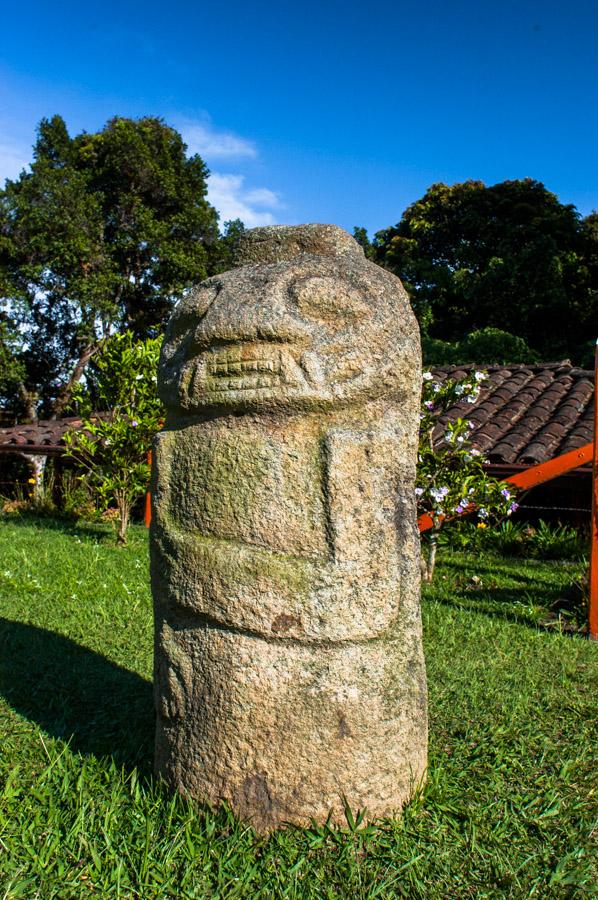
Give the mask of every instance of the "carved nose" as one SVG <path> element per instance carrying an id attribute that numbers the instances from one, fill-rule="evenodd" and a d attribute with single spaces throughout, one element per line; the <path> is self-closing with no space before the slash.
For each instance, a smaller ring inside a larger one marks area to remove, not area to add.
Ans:
<path id="1" fill-rule="evenodd" d="M 213 344 L 258 341 L 293 343 L 309 343 L 312 331 L 308 323 L 304 322 L 281 305 L 269 303 L 265 300 L 243 303 L 235 296 L 233 305 L 222 293 L 210 308 L 196 329 L 194 337 L 198 347 L 204 348 Z"/>

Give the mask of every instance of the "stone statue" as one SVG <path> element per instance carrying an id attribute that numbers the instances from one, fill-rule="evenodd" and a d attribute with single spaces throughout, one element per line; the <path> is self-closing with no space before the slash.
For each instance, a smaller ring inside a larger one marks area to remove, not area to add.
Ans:
<path id="1" fill-rule="evenodd" d="M 419 609 L 419 548 L 414 497 L 421 378 L 418 328 L 399 279 L 366 260 L 358 243 L 335 226 L 260 227 L 246 233 L 239 250 L 239 268 L 205 280 L 178 305 L 167 328 L 160 367 L 159 392 L 167 408 L 166 426 L 156 441 L 152 538 L 152 574 L 156 628 L 155 681 L 157 712 L 156 771 L 174 786 L 201 801 L 225 802 L 262 832 L 287 822 L 344 821 L 344 802 L 372 817 L 395 814 L 423 779 L 427 755 L 426 688 Z"/>

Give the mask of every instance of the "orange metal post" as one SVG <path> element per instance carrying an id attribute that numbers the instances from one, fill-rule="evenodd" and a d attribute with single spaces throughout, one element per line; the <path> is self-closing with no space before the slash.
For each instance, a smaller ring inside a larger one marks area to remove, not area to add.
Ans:
<path id="1" fill-rule="evenodd" d="M 145 496 L 145 514 L 144 518 L 145 526 L 149 528 L 151 521 L 151 493 L 148 489 Z M 150 468 L 152 464 L 152 451 L 149 450 L 147 460 Z"/>
<path id="2" fill-rule="evenodd" d="M 591 639 L 598 640 L 598 341 L 597 343 L 595 362 L 594 405 L 594 445 L 592 491 L 591 536 L 590 559 L 589 590 L 589 635 Z"/>

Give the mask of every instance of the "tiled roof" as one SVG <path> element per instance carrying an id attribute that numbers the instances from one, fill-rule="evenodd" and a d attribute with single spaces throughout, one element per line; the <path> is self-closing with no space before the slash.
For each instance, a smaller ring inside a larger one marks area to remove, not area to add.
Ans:
<path id="1" fill-rule="evenodd" d="M 500 366 L 496 365 L 435 367 L 431 370 L 439 382 L 449 377 L 458 380 L 480 369 L 487 373 L 488 379 L 484 382 L 478 401 L 474 404 L 461 402 L 450 409 L 440 421 L 434 435 L 440 437 L 447 420 L 453 420 L 460 416 L 474 423 L 475 427 L 471 433 L 472 445 L 484 453 L 492 464 L 534 465 L 580 447 L 592 441 L 594 372 L 572 366 L 568 360 L 560 363 Z"/>
<path id="2" fill-rule="evenodd" d="M 0 451 L 8 452 L 43 453 L 48 454 L 64 452 L 64 436 L 67 431 L 81 429 L 81 417 L 70 417 L 55 420 L 40 421 L 34 424 L 24 424 L 4 427 L 0 428 Z"/>

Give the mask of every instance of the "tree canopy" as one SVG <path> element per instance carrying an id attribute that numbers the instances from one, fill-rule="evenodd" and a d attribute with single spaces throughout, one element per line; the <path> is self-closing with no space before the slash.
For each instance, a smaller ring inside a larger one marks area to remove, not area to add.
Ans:
<path id="1" fill-rule="evenodd" d="M 477 180 L 451 186 L 435 184 L 405 212 L 398 224 L 378 233 L 373 242 L 373 259 L 397 274 L 404 281 L 423 329 L 433 338 L 459 342 L 469 333 L 490 327 L 519 335 L 545 359 L 567 356 L 580 357 L 598 319 L 598 226 L 592 217 L 584 221 L 573 206 L 563 204 L 537 180 L 527 179 L 502 182 L 489 187 Z"/>
<path id="2" fill-rule="evenodd" d="M 489 327 L 469 334 L 462 340 L 453 343 L 424 335 L 422 337 L 422 354 L 425 365 L 445 365 L 475 363 L 494 364 L 510 364 L 539 362 L 538 356 L 522 338 L 496 328 Z"/>
<path id="3" fill-rule="evenodd" d="M 58 414 L 63 410 L 76 383 L 102 340 L 115 330 L 129 329 L 137 339 L 157 335 L 176 299 L 189 284 L 205 279 L 217 263 L 218 215 L 206 200 L 208 170 L 198 155 L 187 157 L 185 144 L 178 132 L 157 118 L 127 119 L 114 117 L 100 132 L 71 137 L 61 116 L 40 122 L 32 166 L 0 191 L 0 360 L 14 382 L 17 378 L 23 413 L 33 418 L 38 412 Z"/>

